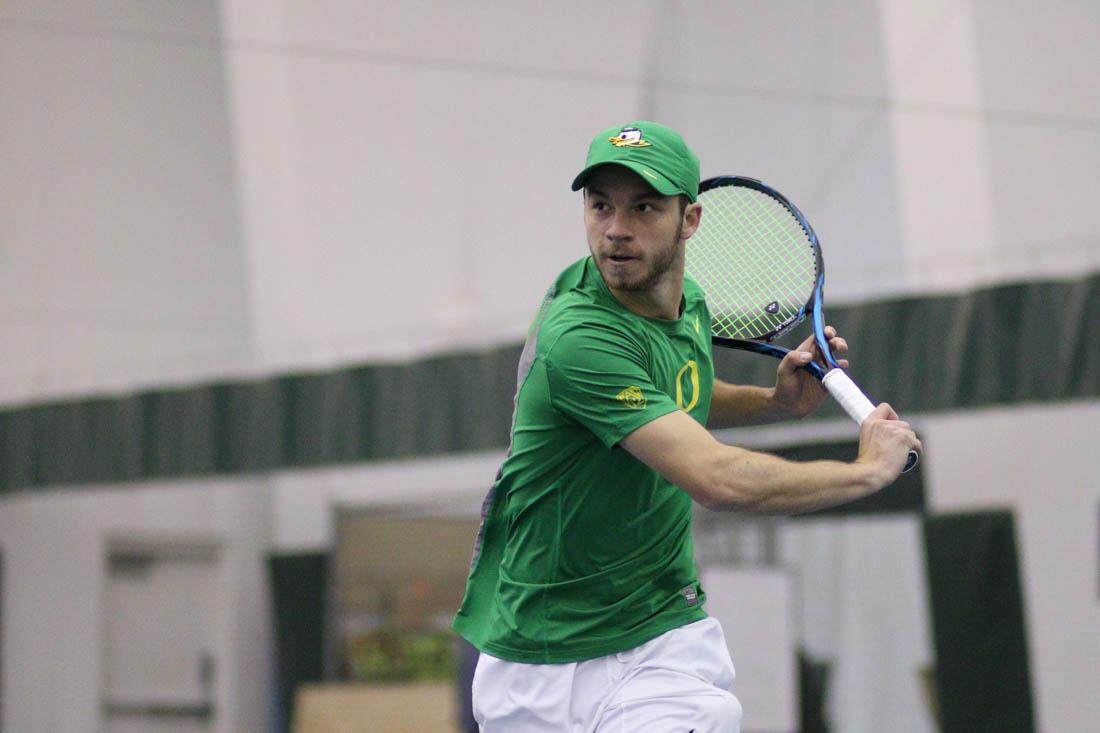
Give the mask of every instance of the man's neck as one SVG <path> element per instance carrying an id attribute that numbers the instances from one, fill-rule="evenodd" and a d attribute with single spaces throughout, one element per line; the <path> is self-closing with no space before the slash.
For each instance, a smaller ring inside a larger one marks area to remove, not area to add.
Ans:
<path id="1" fill-rule="evenodd" d="M 641 291 L 621 290 L 608 287 L 610 292 L 623 306 L 633 313 L 645 317 L 666 320 L 676 320 L 680 318 L 683 293 L 683 276 L 682 271 L 677 278 L 676 273 L 669 271 L 652 287 Z"/>

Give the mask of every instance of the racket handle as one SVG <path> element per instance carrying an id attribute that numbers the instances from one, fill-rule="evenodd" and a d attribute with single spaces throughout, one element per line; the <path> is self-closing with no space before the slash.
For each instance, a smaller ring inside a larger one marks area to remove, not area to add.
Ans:
<path id="1" fill-rule="evenodd" d="M 823 385 L 857 424 L 861 424 L 874 409 L 874 406 L 862 391 L 842 369 L 834 368 L 827 372 L 822 380 Z M 908 453 L 906 464 L 902 472 L 908 472 L 917 464 L 918 458 L 917 452 L 911 449 Z"/>
<path id="2" fill-rule="evenodd" d="M 822 380 L 822 384 L 844 409 L 845 411 L 857 424 L 861 424 L 874 409 L 873 405 L 860 389 L 842 369 L 830 369 Z"/>

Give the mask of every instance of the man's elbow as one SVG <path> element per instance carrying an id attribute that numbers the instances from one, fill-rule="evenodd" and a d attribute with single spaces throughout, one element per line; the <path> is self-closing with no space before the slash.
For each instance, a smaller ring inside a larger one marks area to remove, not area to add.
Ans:
<path id="1" fill-rule="evenodd" d="M 695 487 L 689 489 L 685 487 L 681 487 L 688 493 L 697 504 L 710 511 L 718 511 L 729 510 L 722 497 L 712 490 Z"/>

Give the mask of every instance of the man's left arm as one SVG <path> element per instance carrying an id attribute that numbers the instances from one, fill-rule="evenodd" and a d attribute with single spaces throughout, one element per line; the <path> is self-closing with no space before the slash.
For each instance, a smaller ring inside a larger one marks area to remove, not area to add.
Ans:
<path id="1" fill-rule="evenodd" d="M 781 360 L 777 369 L 776 385 L 769 388 L 728 383 L 715 378 L 707 427 L 715 429 L 765 424 L 781 420 L 801 418 L 815 410 L 825 399 L 826 392 L 818 380 L 801 368 L 812 359 L 823 365 L 825 360 L 811 335 Z M 847 341 L 837 335 L 835 328 L 827 326 L 825 331 L 831 349 L 836 358 L 848 351 Z M 847 368 L 848 360 L 838 358 L 839 366 Z"/>

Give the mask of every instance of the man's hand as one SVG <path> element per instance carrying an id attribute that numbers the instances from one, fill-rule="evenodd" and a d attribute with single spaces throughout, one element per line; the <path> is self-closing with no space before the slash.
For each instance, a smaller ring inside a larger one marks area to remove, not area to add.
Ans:
<path id="1" fill-rule="evenodd" d="M 862 424 L 860 431 L 860 446 L 857 462 L 875 467 L 877 482 L 882 486 L 892 483 L 900 474 L 906 463 L 910 449 L 922 453 L 922 445 L 908 422 L 902 421 L 888 403 L 880 403 Z"/>
<path id="2" fill-rule="evenodd" d="M 777 378 L 774 390 L 774 398 L 777 405 L 791 415 L 797 417 L 803 417 L 817 408 L 825 399 L 826 391 L 818 380 L 801 368 L 812 360 L 826 368 L 823 354 L 811 335 L 782 359 L 777 370 Z M 848 368 L 848 360 L 838 358 L 849 350 L 846 340 L 838 336 L 835 327 L 826 326 L 825 333 L 831 350 L 839 365 L 844 368 Z"/>

